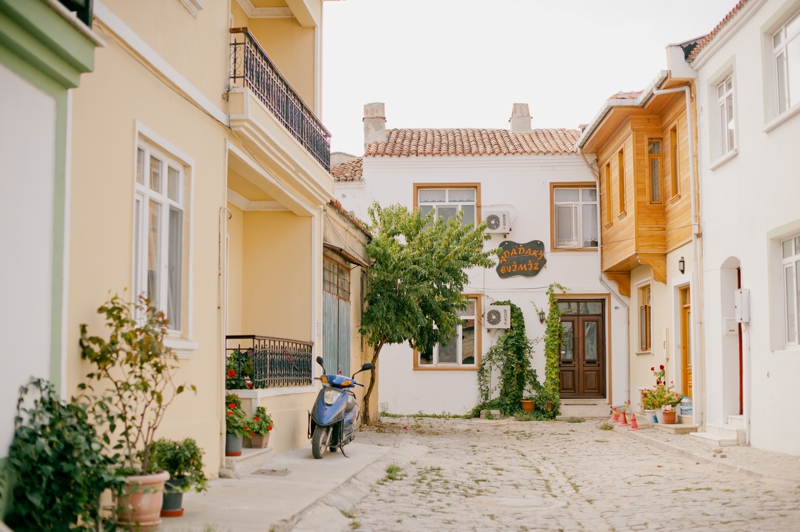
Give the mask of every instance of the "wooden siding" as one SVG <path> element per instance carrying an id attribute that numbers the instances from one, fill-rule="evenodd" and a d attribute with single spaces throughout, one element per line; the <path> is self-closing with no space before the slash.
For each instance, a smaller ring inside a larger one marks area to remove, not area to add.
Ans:
<path id="1" fill-rule="evenodd" d="M 625 121 L 598 153 L 599 166 L 604 173 L 606 165 L 610 165 L 611 171 L 610 191 L 606 184 L 605 176 L 601 174 L 600 187 L 601 200 L 603 205 L 602 232 L 602 253 L 603 269 L 616 269 L 620 262 L 624 261 L 633 255 L 635 251 L 635 235 L 634 231 L 636 215 L 634 197 L 634 186 L 635 182 L 633 161 L 634 157 L 634 152 L 631 134 L 630 121 Z M 619 161 L 618 154 L 621 149 L 624 153 L 626 184 L 626 213 L 620 213 Z M 611 220 L 606 217 L 606 201 L 609 194 L 611 198 Z"/>

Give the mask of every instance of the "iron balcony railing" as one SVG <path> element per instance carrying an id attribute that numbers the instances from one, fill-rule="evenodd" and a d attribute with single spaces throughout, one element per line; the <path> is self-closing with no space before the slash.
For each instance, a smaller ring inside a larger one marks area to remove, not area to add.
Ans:
<path id="1" fill-rule="evenodd" d="M 226 339 L 226 348 L 227 366 L 234 370 L 234 375 L 237 380 L 247 377 L 253 385 L 243 384 L 234 388 L 253 388 L 257 389 L 312 385 L 312 351 L 313 343 L 295 340 L 254 335 L 228 335 Z"/>
<path id="2" fill-rule="evenodd" d="M 247 28 L 235 28 L 230 30 L 232 35 L 231 44 L 231 82 L 233 87 L 248 87 L 286 128 L 326 170 L 330 170 L 330 133 L 280 72 L 254 37 Z"/>

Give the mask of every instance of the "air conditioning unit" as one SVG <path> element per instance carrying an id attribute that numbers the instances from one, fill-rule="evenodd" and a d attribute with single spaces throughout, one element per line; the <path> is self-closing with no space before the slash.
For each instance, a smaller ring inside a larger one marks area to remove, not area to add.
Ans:
<path id="1" fill-rule="evenodd" d="M 511 309 L 509 305 L 489 305 L 486 311 L 484 321 L 486 329 L 506 329 L 510 328 L 510 317 Z"/>
<path id="2" fill-rule="evenodd" d="M 508 234 L 511 230 L 511 215 L 509 211 L 502 211 L 498 210 L 496 211 L 486 211 L 484 214 L 484 220 L 487 224 L 487 228 L 486 233 L 491 234 Z"/>

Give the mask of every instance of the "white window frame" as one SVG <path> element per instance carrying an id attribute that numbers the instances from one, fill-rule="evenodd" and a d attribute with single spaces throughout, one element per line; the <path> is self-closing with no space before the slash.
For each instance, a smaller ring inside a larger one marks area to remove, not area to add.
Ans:
<path id="1" fill-rule="evenodd" d="M 784 340 L 786 347 L 800 346 L 800 295 L 798 291 L 800 284 L 800 233 L 780 240 L 781 264 L 781 273 L 782 303 L 783 309 L 782 318 L 784 329 Z M 790 248 L 790 254 L 785 257 L 784 248 L 788 244 Z"/>
<path id="2" fill-rule="evenodd" d="M 194 229 L 193 220 L 195 159 L 152 129 L 137 120 L 135 124 L 135 132 L 136 142 L 132 151 L 133 174 L 131 179 L 132 187 L 132 217 L 131 221 L 132 249 L 132 282 L 137 270 L 136 265 L 135 213 L 137 197 L 140 202 L 144 196 L 138 194 L 142 190 L 137 183 L 137 156 L 138 148 L 145 145 L 182 169 L 183 188 L 182 192 L 183 214 L 183 238 L 182 290 L 181 294 L 182 306 L 181 325 L 179 330 L 169 330 L 164 344 L 173 349 L 180 359 L 190 359 L 199 348 L 199 344 L 193 340 L 193 295 L 193 257 Z M 164 181 L 169 177 L 163 176 Z M 144 257 L 139 255 L 140 261 Z M 133 287 L 138 285 L 132 283 Z"/>
<path id="3" fill-rule="evenodd" d="M 800 25 L 800 13 L 795 13 L 788 21 L 782 24 L 780 28 L 772 33 L 771 38 L 773 79 L 775 84 L 775 103 L 774 114 L 777 118 L 800 104 L 800 98 L 793 103 L 790 98 L 789 68 L 787 48 L 790 43 L 800 39 L 800 29 L 793 35 L 787 35 L 787 26 L 794 24 Z M 779 73 L 779 64 L 781 55 L 785 66 L 785 78 L 781 84 Z M 800 75 L 800 63 L 794 66 Z M 785 98 L 781 98 L 781 90 L 785 91 Z M 775 42 L 778 37 L 782 41 L 778 44 Z"/>
<path id="4" fill-rule="evenodd" d="M 598 245 L 592 246 L 587 246 L 583 245 L 584 240 L 583 231 L 584 233 L 583 205 L 595 205 L 595 213 L 600 207 L 598 200 L 597 187 L 585 186 L 587 187 L 581 187 L 559 186 L 557 185 L 553 187 L 553 225 L 554 229 L 553 234 L 553 249 L 597 249 Z M 573 211 L 575 223 L 573 234 L 574 239 L 572 244 L 563 245 L 559 245 L 558 210 L 559 207 L 570 207 Z M 578 201 L 557 201 L 556 197 L 559 190 L 574 190 L 578 191 Z M 585 190 L 595 190 L 595 200 L 583 200 Z M 596 213 L 592 222 L 597 226 L 597 215 Z M 599 227 L 596 228 L 599 234 Z M 606 194 L 610 194 L 609 190 Z"/>
<path id="5" fill-rule="evenodd" d="M 418 208 L 422 210 L 425 207 L 431 207 L 437 217 L 440 216 L 439 209 L 445 207 L 456 207 L 458 212 L 463 211 L 463 206 L 472 206 L 474 218 L 473 223 L 477 226 L 479 222 L 478 215 L 478 196 L 479 192 L 476 187 L 463 186 L 463 187 L 458 186 L 450 187 L 445 186 L 427 187 L 420 186 L 416 188 L 416 201 Z M 425 202 L 421 201 L 420 196 L 423 191 L 431 191 L 434 190 L 445 190 L 446 201 L 437 203 L 431 202 Z M 466 190 L 473 190 L 473 201 L 469 201 L 465 202 L 461 201 L 449 202 L 451 192 L 458 191 L 464 191 Z"/>
<path id="6" fill-rule="evenodd" d="M 734 91 L 733 75 L 729 74 L 726 78 L 716 85 L 717 114 L 718 142 L 718 156 L 723 156 L 735 150 L 738 136 L 736 132 L 735 111 L 736 101 Z M 730 115 L 726 104 L 729 97 L 731 100 Z M 729 140 L 728 135 L 729 131 L 732 134 L 733 138 Z M 722 89 L 722 93 L 720 96 L 720 89 Z"/>
<path id="7" fill-rule="evenodd" d="M 478 336 L 481 332 L 478 319 L 479 305 L 478 299 L 473 296 L 465 295 L 473 305 L 474 314 L 460 314 L 462 321 L 472 321 L 475 335 L 473 342 L 474 348 L 473 363 L 469 364 L 463 363 L 463 326 L 460 322 L 457 328 L 455 338 L 458 342 L 457 349 L 457 362 L 439 362 L 440 345 L 438 342 L 433 348 L 432 363 L 422 363 L 422 352 L 415 352 L 418 368 L 424 369 L 433 368 L 476 368 L 479 358 L 478 348 L 480 344 L 478 340 Z"/>

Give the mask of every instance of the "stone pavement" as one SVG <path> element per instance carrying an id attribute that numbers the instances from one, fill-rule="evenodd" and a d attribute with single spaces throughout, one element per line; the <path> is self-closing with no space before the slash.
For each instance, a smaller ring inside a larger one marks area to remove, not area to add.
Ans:
<path id="1" fill-rule="evenodd" d="M 401 468 L 396 480 L 387 479 L 385 470 L 361 476 L 339 491 L 339 500 L 321 501 L 305 514 L 294 530 L 460 530 L 800 530 L 800 478 L 757 478 L 716 468 L 687 454 L 679 456 L 615 430 L 601 431 L 595 423 L 537 422 L 522 423 L 511 420 L 452 420 L 396 418 L 362 434 L 361 441 L 394 446 L 390 456 Z M 733 455 L 717 461 L 734 464 Z M 412 447 L 416 453 L 404 452 Z"/>

